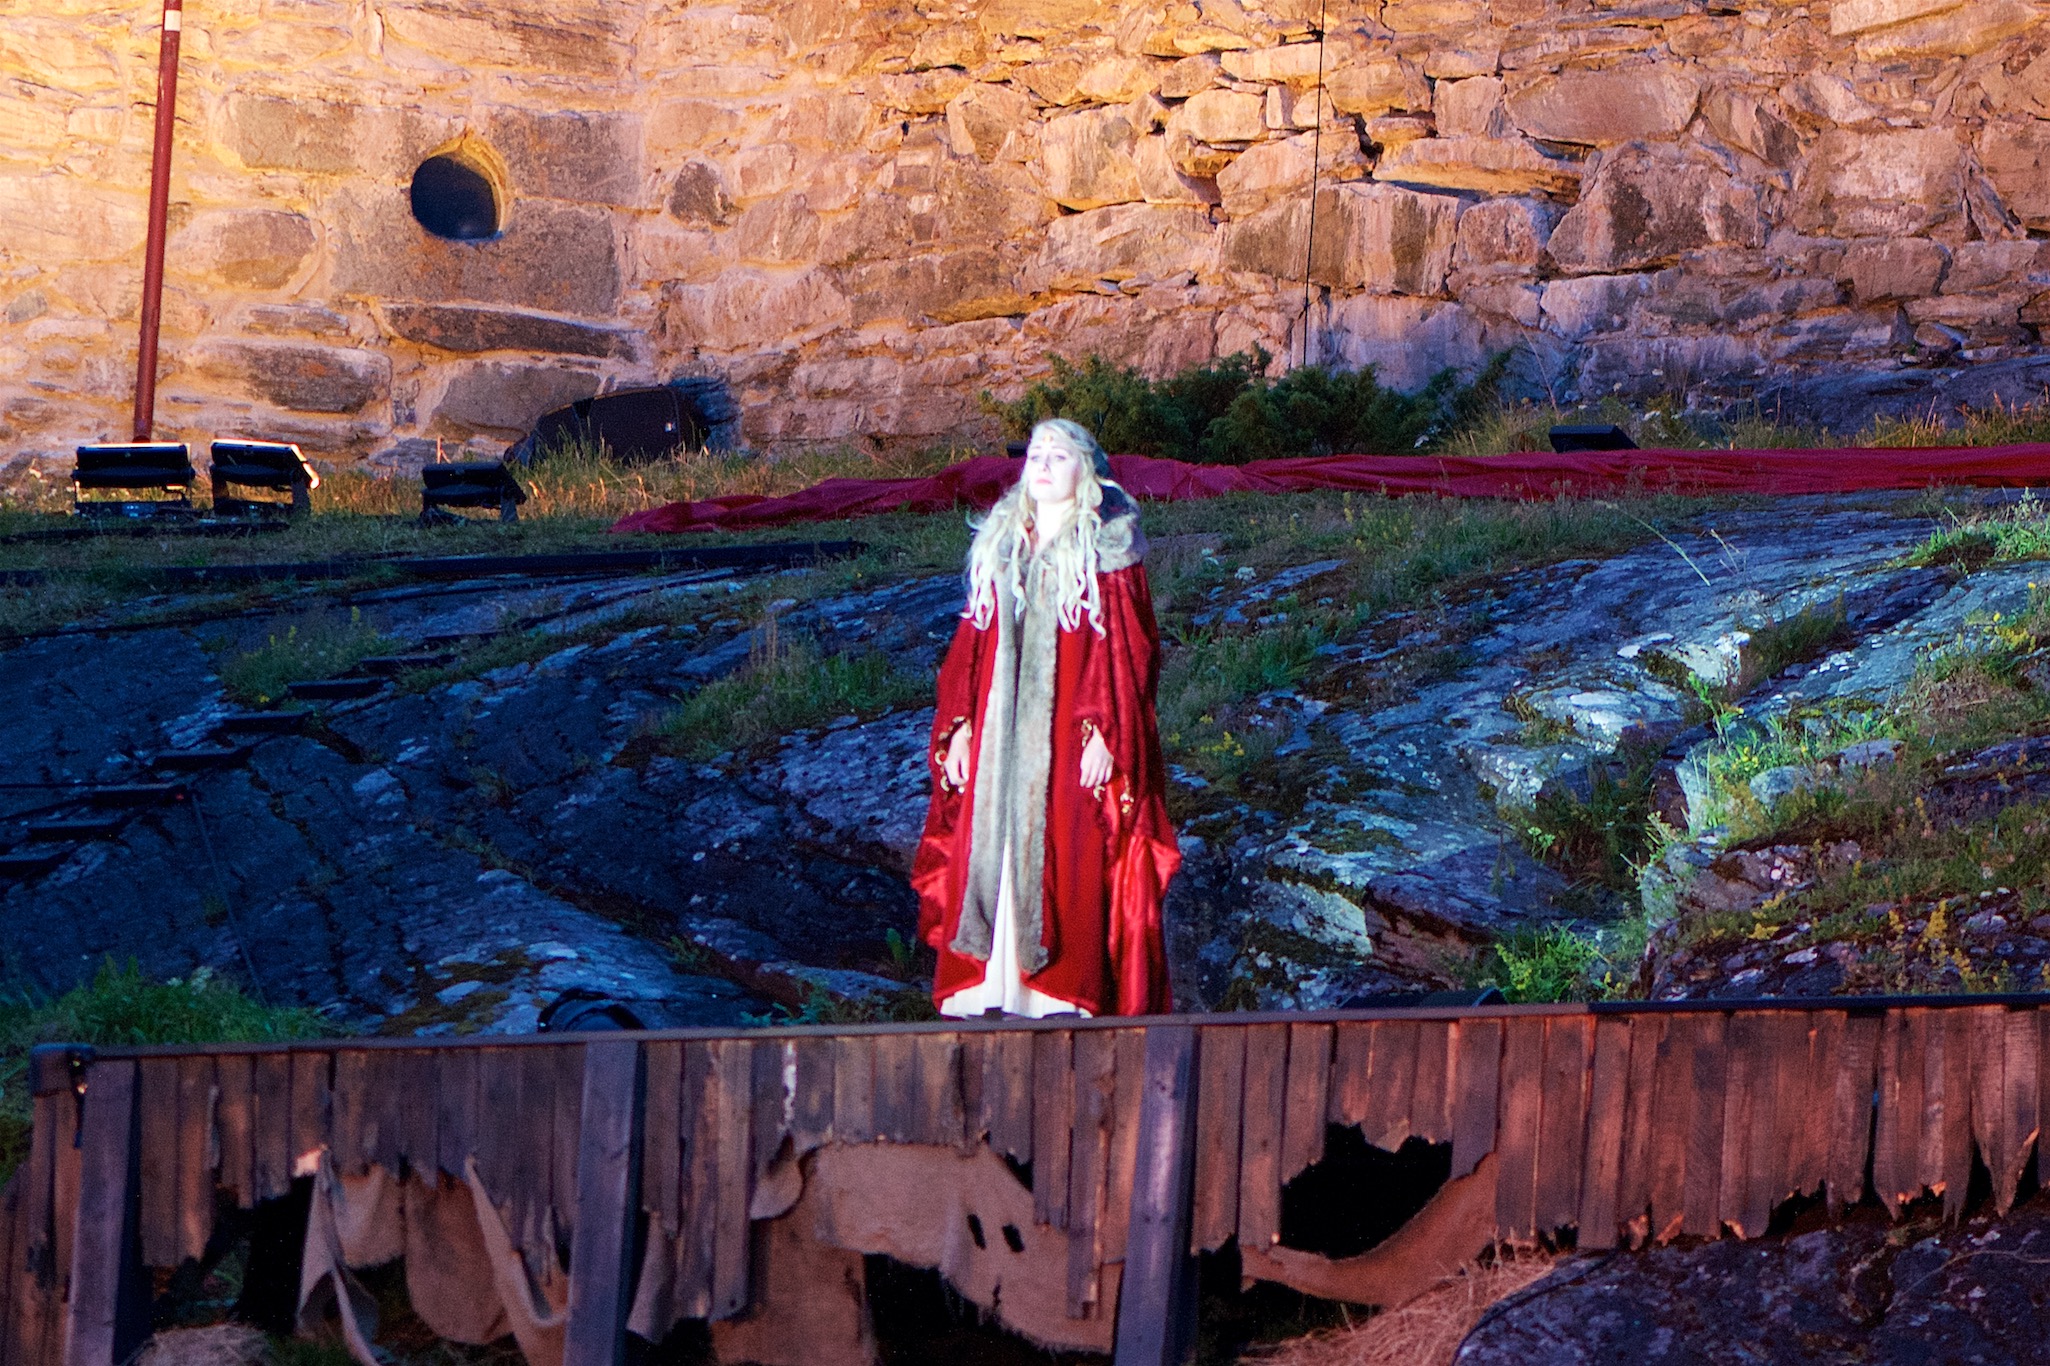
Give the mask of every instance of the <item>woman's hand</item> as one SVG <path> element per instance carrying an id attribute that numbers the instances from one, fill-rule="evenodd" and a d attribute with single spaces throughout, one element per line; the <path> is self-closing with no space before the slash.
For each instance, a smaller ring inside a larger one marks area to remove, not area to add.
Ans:
<path id="1" fill-rule="evenodd" d="M 949 742 L 942 768 L 943 774 L 949 786 L 958 791 L 966 788 L 969 777 L 971 726 L 965 722 L 956 728 Z"/>
<path id="2" fill-rule="evenodd" d="M 1081 758 L 1080 769 L 1080 779 L 1083 787 L 1089 789 L 1100 788 L 1109 781 L 1114 767 L 1111 753 L 1101 734 L 1092 730 Z"/>

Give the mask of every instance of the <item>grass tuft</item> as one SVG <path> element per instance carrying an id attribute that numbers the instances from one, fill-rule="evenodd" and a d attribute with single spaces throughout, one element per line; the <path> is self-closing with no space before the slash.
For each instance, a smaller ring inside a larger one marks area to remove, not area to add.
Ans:
<path id="1" fill-rule="evenodd" d="M 346 621 L 329 612 L 314 612 L 288 626 L 283 633 L 271 633 L 263 646 L 231 657 L 218 670 L 226 693 L 236 702 L 261 706 L 284 697 L 291 682 L 331 677 L 346 672 L 364 659 L 394 653 L 403 648 L 403 642 L 384 635 L 363 619 L 360 609 L 352 608 Z"/>
<path id="2" fill-rule="evenodd" d="M 204 967 L 186 977 L 160 983 L 145 978 L 132 960 L 125 968 L 108 960 L 90 982 L 48 1002 L 23 999 L 0 1002 L 0 1185 L 26 1155 L 31 1113 L 25 1078 L 29 1050 L 37 1044 L 67 1042 L 107 1045 L 183 1044 L 278 1041 L 318 1037 L 336 1032 L 334 1025 L 310 1010 L 264 1006 Z"/>

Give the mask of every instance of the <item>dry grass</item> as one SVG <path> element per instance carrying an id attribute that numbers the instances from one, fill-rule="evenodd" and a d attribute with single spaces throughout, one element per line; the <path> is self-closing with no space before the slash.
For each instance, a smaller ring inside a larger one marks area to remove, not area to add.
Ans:
<path id="1" fill-rule="evenodd" d="M 1514 1254 L 1488 1264 L 1471 1264 L 1407 1306 L 1375 1316 L 1359 1327 L 1311 1335 L 1267 1348 L 1241 1360 L 1259 1366 L 1450 1366 L 1462 1341 L 1491 1305 L 1537 1282 L 1553 1269 L 1556 1259 L 1536 1254 Z"/>
<path id="2" fill-rule="evenodd" d="M 266 1366 L 270 1359 L 268 1341 L 263 1333 L 246 1325 L 225 1323 L 206 1327 L 173 1329 L 158 1332 L 137 1359 L 136 1366 Z"/>

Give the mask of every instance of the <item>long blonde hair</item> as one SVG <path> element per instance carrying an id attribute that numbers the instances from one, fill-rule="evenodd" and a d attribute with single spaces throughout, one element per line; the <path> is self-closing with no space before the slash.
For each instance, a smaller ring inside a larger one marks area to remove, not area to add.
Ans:
<path id="1" fill-rule="evenodd" d="M 1034 427 L 1033 438 L 1047 437 L 1068 446 L 1077 457 L 1078 471 L 1074 514 L 1066 527 L 1034 556 L 1032 546 L 1034 504 L 1022 477 L 979 519 L 970 518 L 976 531 L 967 560 L 968 596 L 962 616 L 985 630 L 996 615 L 999 577 L 1009 586 L 1019 617 L 1024 614 L 1028 597 L 1025 577 L 1028 571 L 1053 584 L 1059 625 L 1063 630 L 1077 630 L 1085 617 L 1099 636 L 1105 634 L 1097 577 L 1099 536 L 1106 488 L 1122 496 L 1123 491 L 1107 477 L 1108 463 L 1096 438 L 1075 421 L 1050 418 Z"/>

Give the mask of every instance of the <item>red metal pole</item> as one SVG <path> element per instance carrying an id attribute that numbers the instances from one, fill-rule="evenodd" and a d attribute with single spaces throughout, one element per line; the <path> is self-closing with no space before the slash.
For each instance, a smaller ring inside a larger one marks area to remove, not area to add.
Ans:
<path id="1" fill-rule="evenodd" d="M 137 382 L 134 409 L 133 439 L 141 443 L 152 438 L 170 173 L 175 121 L 183 0 L 164 0 L 145 266 L 142 295 Z"/>

